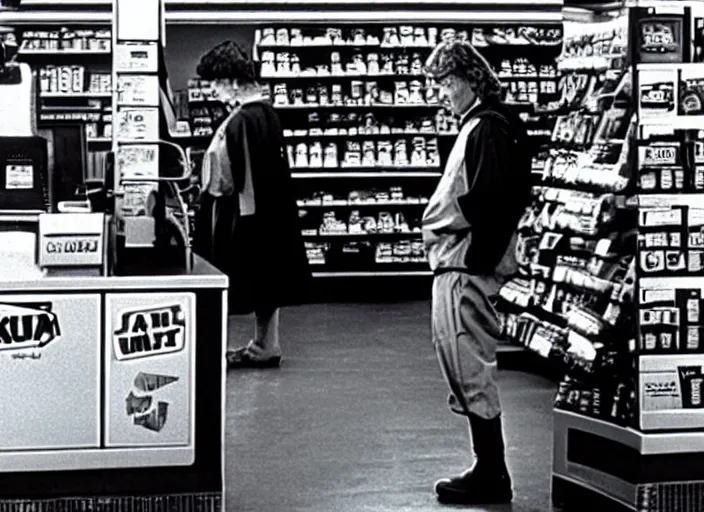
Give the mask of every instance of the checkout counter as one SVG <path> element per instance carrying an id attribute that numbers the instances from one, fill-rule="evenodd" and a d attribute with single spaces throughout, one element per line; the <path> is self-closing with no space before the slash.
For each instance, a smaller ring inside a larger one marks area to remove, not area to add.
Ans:
<path id="1" fill-rule="evenodd" d="M 140 227 L 138 247 L 132 245 L 116 206 L 120 195 L 106 185 L 92 189 L 81 204 L 63 204 L 56 208 L 47 208 L 46 152 L 32 133 L 3 133 L 0 121 L 0 259 L 0 407 L 2 411 L 0 445 L 0 511 L 186 511 L 213 512 L 223 510 L 224 468 L 225 357 L 227 329 L 227 277 L 190 251 L 190 239 L 164 227 L 179 209 L 163 198 L 185 180 L 189 171 L 183 152 L 176 151 L 183 176 L 156 176 L 153 197 L 161 215 L 156 215 L 150 243 L 144 243 L 145 231 Z M 1 79 L 0 75 L 0 102 L 6 96 Z M 168 167 L 165 149 L 161 163 L 162 170 Z M 24 63 L 11 73 L 22 75 Z"/>

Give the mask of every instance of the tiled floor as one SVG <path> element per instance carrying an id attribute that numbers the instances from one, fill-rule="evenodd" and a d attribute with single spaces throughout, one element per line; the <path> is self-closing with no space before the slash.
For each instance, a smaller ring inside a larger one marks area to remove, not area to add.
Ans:
<path id="1" fill-rule="evenodd" d="M 459 508 L 439 505 L 432 491 L 433 481 L 464 469 L 471 462 L 466 423 L 445 408 L 447 392 L 429 340 L 428 304 L 424 302 L 376 305 L 318 305 L 284 310 L 281 317 L 285 360 L 280 370 L 230 372 L 228 379 L 227 446 L 227 512 L 427 512 Z M 515 499 L 511 506 L 462 509 L 522 512 L 549 512 L 552 428 L 551 405 L 556 385 L 547 379 L 527 373 L 501 371 L 500 383 L 504 410 L 508 461 L 514 480 Z M 246 341 L 252 333 L 251 318 L 235 318 L 230 321 L 231 345 Z"/>

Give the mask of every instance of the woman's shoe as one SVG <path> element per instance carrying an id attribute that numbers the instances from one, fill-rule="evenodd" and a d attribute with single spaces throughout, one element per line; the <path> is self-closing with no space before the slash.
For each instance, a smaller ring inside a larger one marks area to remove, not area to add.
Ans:
<path id="1" fill-rule="evenodd" d="M 281 354 L 262 354 L 262 349 L 250 342 L 247 346 L 232 350 L 228 350 L 226 354 L 228 369 L 249 368 L 261 369 L 278 368 L 280 365 L 282 357 Z"/>

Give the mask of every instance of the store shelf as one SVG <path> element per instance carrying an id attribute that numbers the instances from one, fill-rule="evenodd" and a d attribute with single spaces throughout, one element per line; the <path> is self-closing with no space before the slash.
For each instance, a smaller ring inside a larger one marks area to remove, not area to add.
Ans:
<path id="1" fill-rule="evenodd" d="M 699 287 L 704 288 L 704 276 L 680 276 L 670 277 L 667 276 L 663 277 L 641 277 L 638 282 L 641 289 L 657 290 L 664 289 L 678 289 L 682 288 L 686 289 Z"/>
<path id="2" fill-rule="evenodd" d="M 428 200 L 414 202 L 408 201 L 384 201 L 362 202 L 357 202 L 341 201 L 338 203 L 330 203 L 304 204 L 299 200 L 297 205 L 301 208 L 359 208 L 368 207 L 380 207 L 403 206 L 423 206 L 428 204 Z"/>
<path id="3" fill-rule="evenodd" d="M 312 139 L 316 140 L 323 139 L 345 139 L 345 140 L 361 138 L 369 139 L 372 138 L 383 138 L 387 139 L 397 137 L 456 137 L 459 132 L 431 132 L 409 131 L 402 131 L 404 132 L 372 133 L 360 132 L 356 134 L 304 134 L 306 135 L 291 134 L 285 135 L 285 140 L 308 140 Z"/>
<path id="4" fill-rule="evenodd" d="M 330 79 L 334 80 L 349 79 L 392 79 L 426 80 L 425 74 L 397 74 L 391 73 L 369 74 L 352 73 L 338 74 L 326 74 L 322 75 L 314 74 L 313 75 L 301 73 L 277 73 L 273 74 L 260 75 L 262 80 L 271 80 L 284 81 L 289 79 L 302 80 L 326 80 Z"/>
<path id="5" fill-rule="evenodd" d="M 205 10 L 175 10 L 167 9 L 165 20 L 167 24 L 182 24 L 186 25 L 203 24 L 258 23 L 284 23 L 293 24 L 328 23 L 332 24 L 341 23 L 416 23 L 421 15 L 424 22 L 430 23 L 505 24 L 562 23 L 562 12 L 536 11 L 532 12 L 504 10 L 491 10 L 492 5 L 484 3 L 486 10 L 478 11 L 465 9 L 456 11 L 448 10 L 400 10 L 396 6 L 391 21 L 387 10 L 313 10 L 309 9 L 287 10 L 221 10 L 210 7 Z M 206 8 L 208 4 L 200 4 Z M 405 2 L 404 7 L 409 5 Z"/>
<path id="6" fill-rule="evenodd" d="M 112 142 L 112 138 L 102 137 L 91 137 L 87 138 L 87 143 L 103 144 Z"/>
<path id="7" fill-rule="evenodd" d="M 607 56 L 573 57 L 564 59 L 558 63 L 558 69 L 562 71 L 598 70 L 606 70 L 610 68 L 612 59 L 621 58 L 623 55 L 609 55 Z"/>
<path id="8" fill-rule="evenodd" d="M 68 93 L 58 92 L 41 92 L 39 97 L 46 98 L 112 98 L 112 92 L 94 92 L 86 91 L 84 92 L 72 92 Z"/>
<path id="9" fill-rule="evenodd" d="M 671 130 L 704 130 L 704 116 L 700 115 L 684 116 L 679 116 L 673 115 L 671 116 L 645 117 L 641 116 L 639 119 L 640 126 L 644 126 L 667 127 Z"/>
<path id="10" fill-rule="evenodd" d="M 638 194 L 638 202 L 640 207 L 651 208 L 664 207 L 666 208 L 675 205 L 704 208 L 704 190 L 702 193 L 686 194 Z"/>
<path id="11" fill-rule="evenodd" d="M 341 178 L 430 178 L 440 177 L 443 173 L 439 172 L 405 171 L 397 172 L 392 171 L 382 172 L 371 171 L 365 172 L 341 170 L 337 172 L 292 172 L 292 177 L 299 179 L 307 179 L 314 178 L 318 179 Z"/>
<path id="12" fill-rule="evenodd" d="M 41 55 L 50 56 L 69 55 L 73 56 L 88 55 L 110 55 L 112 51 L 108 49 L 104 50 L 60 50 L 26 49 L 18 51 L 19 56 L 34 55 L 40 56 Z"/>
<path id="13" fill-rule="evenodd" d="M 407 239 L 418 238 L 422 236 L 422 232 L 378 232 L 360 233 L 338 232 L 302 234 L 304 238 L 327 239 L 333 239 L 337 238 L 346 239 L 387 239 L 391 238 L 396 239 Z"/>
<path id="14" fill-rule="evenodd" d="M 337 109 L 352 110 L 366 109 L 370 108 L 381 109 L 436 109 L 446 108 L 443 104 L 428 104 L 424 103 L 420 104 L 391 104 L 376 103 L 372 104 L 349 105 L 339 104 L 334 105 L 330 104 L 325 105 L 315 104 L 291 105 L 272 105 L 278 110 L 301 110 L 318 109 L 333 110 Z"/>
<path id="15" fill-rule="evenodd" d="M 649 455 L 704 452 L 704 432 L 679 432 L 657 433 L 643 433 L 629 427 L 623 427 L 598 419 L 566 411 L 555 409 L 554 412 L 556 419 L 569 424 L 569 428 L 584 431 L 619 443 L 634 449 L 642 455 Z"/>

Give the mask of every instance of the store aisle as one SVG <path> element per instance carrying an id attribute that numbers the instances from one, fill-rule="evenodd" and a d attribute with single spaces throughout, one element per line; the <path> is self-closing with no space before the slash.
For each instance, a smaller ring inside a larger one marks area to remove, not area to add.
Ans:
<path id="1" fill-rule="evenodd" d="M 227 444 L 227 512 L 423 512 L 458 509 L 438 505 L 431 488 L 435 480 L 464 469 L 471 462 L 466 446 L 466 422 L 448 413 L 445 406 L 446 391 L 429 340 L 428 304 L 423 302 L 385 305 L 319 305 L 288 309 L 281 315 L 285 360 L 281 370 L 230 372 L 228 379 Z M 501 372 L 501 389 L 505 412 L 509 464 L 514 476 L 515 498 L 512 506 L 461 509 L 468 510 L 543 512 L 551 509 L 549 496 L 552 428 L 551 407 L 555 384 L 539 376 L 517 372 Z M 230 339 L 246 341 L 251 334 L 251 320 L 239 317 L 230 321 Z"/>

